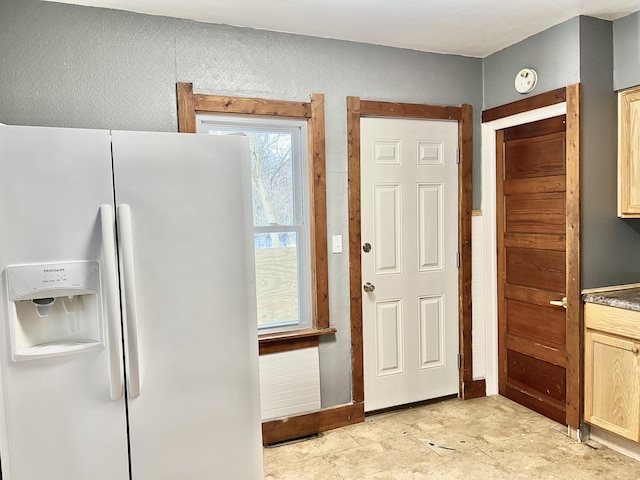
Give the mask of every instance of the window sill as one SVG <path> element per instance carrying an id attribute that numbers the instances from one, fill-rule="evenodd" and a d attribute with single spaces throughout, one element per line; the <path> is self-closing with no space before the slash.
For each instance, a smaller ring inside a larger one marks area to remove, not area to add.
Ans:
<path id="1" fill-rule="evenodd" d="M 288 351 L 319 346 L 319 337 L 323 335 L 335 334 L 337 330 L 332 327 L 327 328 L 316 329 L 312 328 L 302 329 L 259 335 L 259 355 Z"/>

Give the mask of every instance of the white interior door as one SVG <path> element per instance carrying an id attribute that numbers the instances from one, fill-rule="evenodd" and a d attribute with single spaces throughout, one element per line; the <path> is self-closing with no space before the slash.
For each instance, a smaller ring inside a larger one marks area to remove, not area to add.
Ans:
<path id="1" fill-rule="evenodd" d="M 458 393 L 458 322 L 457 219 L 458 212 L 457 169 L 458 124 L 452 121 L 361 118 L 361 204 L 364 370 L 365 410 L 369 411 Z"/>

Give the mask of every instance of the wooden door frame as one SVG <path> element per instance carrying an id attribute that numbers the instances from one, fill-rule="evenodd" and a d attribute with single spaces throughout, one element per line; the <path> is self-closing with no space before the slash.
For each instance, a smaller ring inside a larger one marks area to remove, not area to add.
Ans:
<path id="1" fill-rule="evenodd" d="M 350 288 L 352 368 L 352 399 L 354 403 L 364 402 L 364 381 L 362 315 L 361 229 L 360 117 L 378 117 L 412 119 L 445 120 L 454 120 L 458 122 L 458 146 L 460 159 L 458 169 L 458 250 L 460 254 L 460 266 L 458 270 L 459 340 L 460 367 L 459 374 L 459 396 L 464 399 L 476 398 L 485 395 L 485 380 L 473 380 L 471 292 L 471 225 L 472 201 L 472 105 L 464 104 L 458 107 L 372 101 L 362 100 L 358 97 L 347 97 L 348 178 L 349 234 Z"/>
<path id="2" fill-rule="evenodd" d="M 567 401 L 566 421 L 570 427 L 579 428 L 582 418 L 582 315 L 580 285 L 580 120 L 581 84 L 575 84 L 484 111 L 482 115 L 483 165 L 483 214 L 485 223 L 485 242 L 487 254 L 485 260 L 487 301 L 487 338 L 492 340 L 487 349 L 487 363 L 493 363 L 487 374 L 488 394 L 497 393 L 498 376 L 497 353 L 497 250 L 496 227 L 496 131 L 509 127 L 566 114 L 566 232 L 567 318 L 567 383 L 566 387 Z"/>

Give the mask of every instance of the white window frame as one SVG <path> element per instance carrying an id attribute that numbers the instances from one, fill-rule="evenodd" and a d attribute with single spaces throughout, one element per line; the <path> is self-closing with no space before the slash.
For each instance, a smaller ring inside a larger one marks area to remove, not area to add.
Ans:
<path id="1" fill-rule="evenodd" d="M 236 134 L 248 130 L 270 130 L 291 132 L 293 140 L 294 196 L 294 217 L 295 225 L 253 226 L 253 233 L 290 232 L 296 232 L 297 236 L 298 307 L 298 323 L 286 323 L 258 326 L 260 334 L 284 332 L 300 329 L 308 329 L 313 327 L 311 275 L 311 253 L 310 200 L 308 149 L 308 124 L 307 120 L 285 119 L 274 117 L 251 117 L 227 114 L 196 114 L 197 134 L 206 134 L 209 127 L 220 127 L 224 129 L 229 129 L 229 134 Z"/>

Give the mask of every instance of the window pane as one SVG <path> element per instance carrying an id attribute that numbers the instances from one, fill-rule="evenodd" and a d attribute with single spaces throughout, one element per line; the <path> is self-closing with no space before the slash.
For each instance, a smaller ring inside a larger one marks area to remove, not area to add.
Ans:
<path id="1" fill-rule="evenodd" d="M 299 324 L 298 277 L 298 263 L 297 232 L 271 232 L 269 233 L 258 233 L 254 235 L 256 270 L 256 280 L 258 323 L 259 328 Z"/>
<path id="2" fill-rule="evenodd" d="M 291 132 L 265 132 L 252 131 L 248 132 L 250 144 L 254 222 L 254 226 L 291 225 L 295 224 L 294 200 L 293 140 Z"/>
<path id="3" fill-rule="evenodd" d="M 251 168 L 252 195 L 258 324 L 261 333 L 308 327 L 312 326 L 310 279 L 311 272 L 310 265 L 308 211 L 307 158 L 306 154 L 307 138 L 307 122 L 302 120 L 264 119 L 253 119 L 209 116 L 198 124 L 198 130 L 213 135 L 243 135 L 248 138 Z"/>

